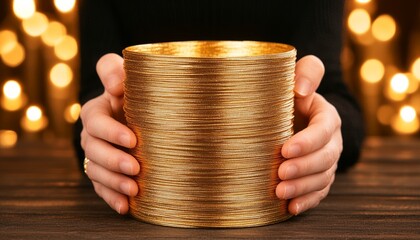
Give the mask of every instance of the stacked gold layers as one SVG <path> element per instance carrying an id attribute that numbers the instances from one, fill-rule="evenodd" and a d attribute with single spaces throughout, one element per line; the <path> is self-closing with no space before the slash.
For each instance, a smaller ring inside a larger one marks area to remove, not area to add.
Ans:
<path id="1" fill-rule="evenodd" d="M 124 107 L 127 123 L 137 136 L 138 144 L 131 152 L 141 164 L 141 174 L 135 178 L 140 188 L 139 195 L 130 199 L 130 211 L 133 216 L 144 221 L 161 225 L 181 227 L 247 227 L 264 225 L 281 221 L 290 217 L 287 210 L 287 202 L 279 200 L 274 193 L 279 180 L 277 173 L 282 159 L 280 152 L 283 143 L 292 135 L 294 70 L 296 52 L 293 47 L 284 44 L 246 41 L 188 41 L 139 45 L 126 48 L 123 53 L 126 78 L 124 84 L 125 98 Z"/>

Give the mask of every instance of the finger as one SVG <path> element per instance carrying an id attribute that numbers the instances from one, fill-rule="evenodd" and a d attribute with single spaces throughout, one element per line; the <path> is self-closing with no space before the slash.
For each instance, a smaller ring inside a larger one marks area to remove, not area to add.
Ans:
<path id="1" fill-rule="evenodd" d="M 138 191 L 138 186 L 134 180 L 122 174 L 117 173 L 110 171 L 95 163 L 94 160 L 90 160 L 87 165 L 86 169 L 87 169 L 86 173 L 91 180 L 100 183 L 105 186 L 117 192 L 130 196 L 135 196 Z"/>
<path id="2" fill-rule="evenodd" d="M 121 150 L 116 148 L 107 142 L 97 138 L 93 137 L 87 137 L 85 148 L 85 154 L 88 159 L 94 159 L 95 163 L 100 165 L 105 168 L 111 171 L 116 172 L 122 173 L 128 175 L 134 175 L 139 173 L 140 167 L 139 163 L 134 157 L 127 153 Z M 97 150 L 100 149 L 100 151 Z"/>
<path id="3" fill-rule="evenodd" d="M 123 58 L 117 54 L 111 53 L 112 54 L 107 54 L 100 58 L 97 63 L 96 68 L 98 74 L 107 92 L 114 96 L 121 96 L 123 93 L 123 81 L 125 78 L 125 73 L 123 67 Z"/>
<path id="4" fill-rule="evenodd" d="M 322 172 L 327 170 L 331 168 L 338 160 L 342 150 L 342 146 L 341 133 L 337 130 L 331 141 L 327 143 L 324 147 L 318 150 L 313 153 L 301 157 L 289 159 L 283 162 L 280 166 L 278 172 L 279 178 L 282 180 L 288 180 L 310 175 Z"/>
<path id="5" fill-rule="evenodd" d="M 103 199 L 104 199 L 107 204 L 116 211 L 120 214 L 124 214 L 128 213 L 129 207 L 127 196 L 126 196 L 111 189 L 97 182 L 93 181 L 92 181 L 94 186 L 95 192 Z"/>
<path id="6" fill-rule="evenodd" d="M 318 87 L 325 72 L 325 68 L 321 60 L 315 56 L 309 55 L 302 58 L 296 63 L 295 78 L 295 86 L 294 90 L 296 94 L 296 97 L 305 97 L 315 92 Z"/>
<path id="7" fill-rule="evenodd" d="M 98 138 L 103 139 L 111 143 L 119 145 L 127 148 L 131 148 L 135 146 L 136 142 L 136 138 L 133 132 L 126 126 L 112 118 L 110 113 L 109 106 L 102 102 L 96 99 L 91 102 L 86 103 L 82 108 L 81 117 L 84 127 L 87 133 L 92 136 Z"/>
<path id="8" fill-rule="evenodd" d="M 318 206 L 322 199 L 323 200 L 327 196 L 334 181 L 335 177 L 336 176 L 333 176 L 330 183 L 323 189 L 319 191 L 312 192 L 302 196 L 292 199 L 289 203 L 288 209 L 289 213 L 294 214 L 292 215 L 297 215 L 305 211 L 315 207 Z"/>
<path id="9" fill-rule="evenodd" d="M 283 181 L 278 184 L 276 190 L 276 195 L 281 199 L 289 199 L 301 196 L 307 194 L 311 192 L 318 191 L 327 187 L 334 175 L 338 164 L 336 164 L 328 170 L 324 172 L 315 174 L 308 176 L 296 179 Z"/>
<path id="10" fill-rule="evenodd" d="M 334 132 L 341 127 L 341 120 L 335 108 L 324 99 L 324 98 L 317 94 L 314 99 L 310 112 L 311 118 L 307 127 L 293 136 L 287 141 L 284 144 L 282 148 L 282 155 L 286 158 L 293 158 L 302 156 L 315 151 L 321 148 L 329 142 Z"/>

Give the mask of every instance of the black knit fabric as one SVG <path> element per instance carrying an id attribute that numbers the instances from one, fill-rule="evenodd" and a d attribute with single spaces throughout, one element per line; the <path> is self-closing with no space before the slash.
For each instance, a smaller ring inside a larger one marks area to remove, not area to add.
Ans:
<path id="1" fill-rule="evenodd" d="M 342 119 L 342 130 L 344 142 L 344 149 L 339 162 L 339 170 L 344 170 L 355 163 L 358 158 L 363 137 L 363 126 L 361 113 L 354 98 L 350 95 L 343 81 L 340 63 L 340 54 L 342 43 L 342 18 L 344 1 L 338 0 L 286 0 L 141 0 L 125 1 L 103 0 L 80 1 L 81 77 L 80 100 L 82 104 L 103 92 L 103 88 L 95 70 L 96 63 L 102 55 L 112 52 L 120 54 L 125 47 L 137 44 L 159 42 L 189 40 L 250 40 L 286 43 L 295 46 L 298 51 L 298 58 L 310 54 L 318 56 L 325 63 L 326 73 L 318 91 L 322 95 L 336 107 Z M 75 128 L 75 143 L 81 162 L 83 158 L 83 152 L 79 145 L 81 126 L 79 121 Z"/>

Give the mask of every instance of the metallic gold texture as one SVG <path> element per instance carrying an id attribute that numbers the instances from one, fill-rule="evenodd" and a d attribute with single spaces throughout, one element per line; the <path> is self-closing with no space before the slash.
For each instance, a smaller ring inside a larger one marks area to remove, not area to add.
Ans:
<path id="1" fill-rule="evenodd" d="M 265 225 L 285 220 L 290 217 L 287 208 L 287 201 L 279 200 L 275 194 L 275 189 L 280 180 L 277 175 L 278 168 L 283 159 L 280 153 L 282 145 L 293 133 L 293 94 L 296 51 L 292 46 L 284 44 L 248 41 L 189 41 L 147 44 L 128 47 L 123 51 L 126 76 L 124 83 L 124 107 L 127 124 L 137 135 L 138 145 L 130 152 L 140 163 L 142 172 L 135 178 L 140 188 L 139 195 L 130 199 L 130 213 L 136 218 L 155 224 L 179 227 L 248 227 Z"/>

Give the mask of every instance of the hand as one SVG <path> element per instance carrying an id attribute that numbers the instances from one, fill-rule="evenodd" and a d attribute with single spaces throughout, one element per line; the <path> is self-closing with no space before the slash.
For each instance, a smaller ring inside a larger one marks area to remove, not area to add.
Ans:
<path id="1" fill-rule="evenodd" d="M 299 60 L 296 65 L 295 90 L 295 127 L 302 130 L 298 132 L 293 136 L 283 145 L 282 154 L 287 160 L 282 163 L 279 168 L 278 174 L 282 182 L 277 186 L 276 191 L 277 196 L 281 199 L 291 199 L 288 209 L 290 213 L 296 215 L 311 208 L 316 207 L 327 195 L 334 180 L 337 167 L 338 160 L 342 150 L 341 120 L 335 108 L 320 95 L 315 91 L 319 85 L 324 73 L 324 67 L 321 61 L 314 56 L 306 56 Z"/>
<path id="2" fill-rule="evenodd" d="M 101 197 L 115 210 L 121 214 L 126 214 L 129 208 L 127 196 L 135 196 L 138 191 L 138 187 L 135 181 L 126 175 L 136 175 L 140 170 L 140 165 L 134 157 L 127 153 L 119 149 L 119 147 L 130 148 L 136 146 L 136 138 L 133 132 L 124 124 L 123 109 L 123 82 L 125 75 L 123 68 L 123 59 L 119 56 L 115 54 L 107 54 L 100 59 L 97 64 L 97 72 L 105 88 L 104 93 L 98 97 L 91 100 L 82 106 L 81 117 L 83 125 L 83 129 L 81 133 L 81 144 L 86 156 L 90 160 L 87 165 L 86 172 L 88 176 L 92 181 L 96 193 Z"/>

